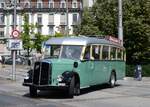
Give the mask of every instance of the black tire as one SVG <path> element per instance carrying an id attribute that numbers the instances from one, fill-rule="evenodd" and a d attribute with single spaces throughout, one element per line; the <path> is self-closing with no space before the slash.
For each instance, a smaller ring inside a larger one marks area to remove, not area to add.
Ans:
<path id="1" fill-rule="evenodd" d="M 69 98 L 73 98 L 74 94 L 75 84 L 75 77 L 72 77 L 68 90 L 68 96 Z"/>
<path id="2" fill-rule="evenodd" d="M 112 72 L 110 77 L 109 84 L 110 89 L 111 88 L 115 87 L 116 83 L 116 77 L 115 72 Z"/>
<path id="3" fill-rule="evenodd" d="M 76 96 L 80 95 L 80 83 L 79 82 L 75 84 L 74 93 L 74 95 L 78 95 Z"/>
<path id="4" fill-rule="evenodd" d="M 37 97 L 37 89 L 34 87 L 30 86 L 29 89 L 30 93 L 30 97 Z"/>

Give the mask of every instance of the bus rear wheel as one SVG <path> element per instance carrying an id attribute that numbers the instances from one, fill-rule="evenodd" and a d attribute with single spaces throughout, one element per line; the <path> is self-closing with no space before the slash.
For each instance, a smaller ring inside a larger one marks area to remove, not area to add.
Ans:
<path id="1" fill-rule="evenodd" d="M 112 89 L 116 84 L 116 77 L 115 72 L 112 72 L 110 78 L 109 83 L 109 85 Z"/>

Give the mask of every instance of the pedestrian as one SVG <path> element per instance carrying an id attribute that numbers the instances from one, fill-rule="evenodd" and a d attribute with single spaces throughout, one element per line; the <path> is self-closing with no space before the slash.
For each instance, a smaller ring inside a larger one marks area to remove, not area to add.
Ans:
<path id="1" fill-rule="evenodd" d="M 36 54 L 35 55 L 35 61 L 40 61 L 42 59 L 42 55 L 41 51 L 38 50 Z"/>
<path id="2" fill-rule="evenodd" d="M 139 81 L 143 80 L 142 79 L 142 66 L 138 63 L 135 68 L 135 79 Z"/>

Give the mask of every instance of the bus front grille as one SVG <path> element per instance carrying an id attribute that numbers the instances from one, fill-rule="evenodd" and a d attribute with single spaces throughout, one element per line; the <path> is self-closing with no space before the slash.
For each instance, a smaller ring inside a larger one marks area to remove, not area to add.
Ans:
<path id="1" fill-rule="evenodd" d="M 51 64 L 44 62 L 35 62 L 34 68 L 33 79 L 33 84 L 38 85 L 47 85 L 51 83 Z"/>

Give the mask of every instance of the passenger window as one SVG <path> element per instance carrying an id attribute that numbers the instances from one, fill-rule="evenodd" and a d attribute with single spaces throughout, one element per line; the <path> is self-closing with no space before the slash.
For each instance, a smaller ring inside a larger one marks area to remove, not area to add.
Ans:
<path id="1" fill-rule="evenodd" d="M 102 53 L 102 59 L 104 60 L 108 60 L 109 58 L 109 47 L 107 46 L 103 46 Z"/>
<path id="2" fill-rule="evenodd" d="M 93 59 L 98 60 L 100 59 L 100 46 L 98 45 L 93 45 L 92 48 L 92 55 Z"/>
<path id="3" fill-rule="evenodd" d="M 118 49 L 117 52 L 117 59 L 119 60 L 123 60 L 123 51 L 120 49 Z"/>
<path id="4" fill-rule="evenodd" d="M 110 54 L 110 59 L 112 60 L 116 60 L 116 48 L 115 47 L 111 47 Z"/>
<path id="5" fill-rule="evenodd" d="M 83 59 L 88 59 L 89 61 L 90 57 L 90 46 L 89 46 L 87 47 L 86 47 Z"/>

